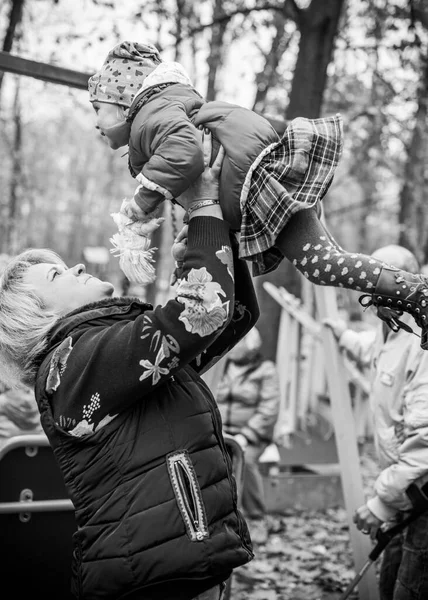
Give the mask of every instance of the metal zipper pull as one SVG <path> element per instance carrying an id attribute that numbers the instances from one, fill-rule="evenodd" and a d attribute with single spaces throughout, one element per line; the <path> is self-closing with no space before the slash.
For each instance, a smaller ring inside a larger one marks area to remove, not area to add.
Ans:
<path id="1" fill-rule="evenodd" d="M 194 525 L 196 532 L 195 534 L 198 541 L 202 541 L 204 539 L 204 535 L 200 528 L 200 526 L 197 520 L 194 520 Z"/>

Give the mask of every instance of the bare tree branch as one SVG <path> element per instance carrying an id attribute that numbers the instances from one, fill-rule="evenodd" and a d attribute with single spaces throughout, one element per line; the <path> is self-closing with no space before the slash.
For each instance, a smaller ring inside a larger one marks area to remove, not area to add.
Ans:
<path id="1" fill-rule="evenodd" d="M 10 10 L 9 21 L 3 44 L 2 50 L 5 52 L 10 52 L 12 48 L 15 32 L 17 27 L 21 21 L 22 17 L 22 9 L 23 11 L 24 0 L 12 0 L 11 8 Z"/>
<path id="2" fill-rule="evenodd" d="M 300 11 L 293 1 L 295 0 L 286 0 L 282 6 L 278 6 L 277 4 L 268 3 L 258 6 L 250 8 L 241 8 L 226 14 L 220 15 L 208 23 L 202 24 L 197 27 L 189 29 L 185 36 L 182 36 L 188 38 L 205 30 L 211 28 L 216 25 L 223 24 L 229 21 L 234 17 L 238 15 L 243 15 L 243 16 L 262 11 L 269 11 L 271 10 L 280 12 L 290 19 L 295 20 L 297 16 L 295 10 Z M 293 9 L 288 5 L 291 3 L 293 4 Z"/>

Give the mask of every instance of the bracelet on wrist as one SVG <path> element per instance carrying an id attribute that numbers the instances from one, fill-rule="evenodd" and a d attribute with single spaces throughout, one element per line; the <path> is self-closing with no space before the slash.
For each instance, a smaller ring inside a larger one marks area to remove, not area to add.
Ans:
<path id="1" fill-rule="evenodd" d="M 201 208 L 209 206 L 219 205 L 219 202 L 214 200 L 206 199 L 208 200 L 203 200 L 196 202 L 190 206 L 187 210 L 187 212 L 189 216 L 195 211 Z"/>

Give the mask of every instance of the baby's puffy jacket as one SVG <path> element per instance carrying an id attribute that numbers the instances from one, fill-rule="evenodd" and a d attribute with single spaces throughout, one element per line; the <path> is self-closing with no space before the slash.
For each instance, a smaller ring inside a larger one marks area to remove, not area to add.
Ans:
<path id="1" fill-rule="evenodd" d="M 203 125 L 211 129 L 216 145 L 218 141 L 224 148 L 225 154 L 220 179 L 220 201 L 224 217 L 235 231 L 239 231 L 241 223 L 240 196 L 247 172 L 258 155 L 269 145 L 278 141 L 278 134 L 267 120 L 249 109 L 226 102 L 219 101 L 205 102 L 192 86 L 179 83 L 174 83 L 152 95 L 148 101 L 139 109 L 132 123 L 129 144 L 129 165 L 131 173 L 141 185 L 133 198 L 145 213 L 151 212 L 165 199 L 172 200 L 179 197 L 204 171 L 203 151 L 197 126 Z"/>

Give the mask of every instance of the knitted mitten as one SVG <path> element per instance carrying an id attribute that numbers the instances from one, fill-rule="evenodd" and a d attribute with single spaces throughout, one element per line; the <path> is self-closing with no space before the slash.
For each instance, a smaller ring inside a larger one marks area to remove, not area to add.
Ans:
<path id="1" fill-rule="evenodd" d="M 132 282 L 146 285 L 153 282 L 156 278 L 154 266 L 153 252 L 158 248 L 154 247 L 150 248 L 150 238 L 153 233 L 161 224 L 165 220 L 163 217 L 155 218 L 150 218 L 144 222 L 134 220 L 127 215 L 126 208 L 129 202 L 125 199 L 123 201 L 119 212 L 110 214 L 118 228 L 118 232 L 114 234 L 110 240 L 114 248 L 110 250 L 113 255 L 119 257 L 119 264 L 121 269 L 127 278 Z"/>

